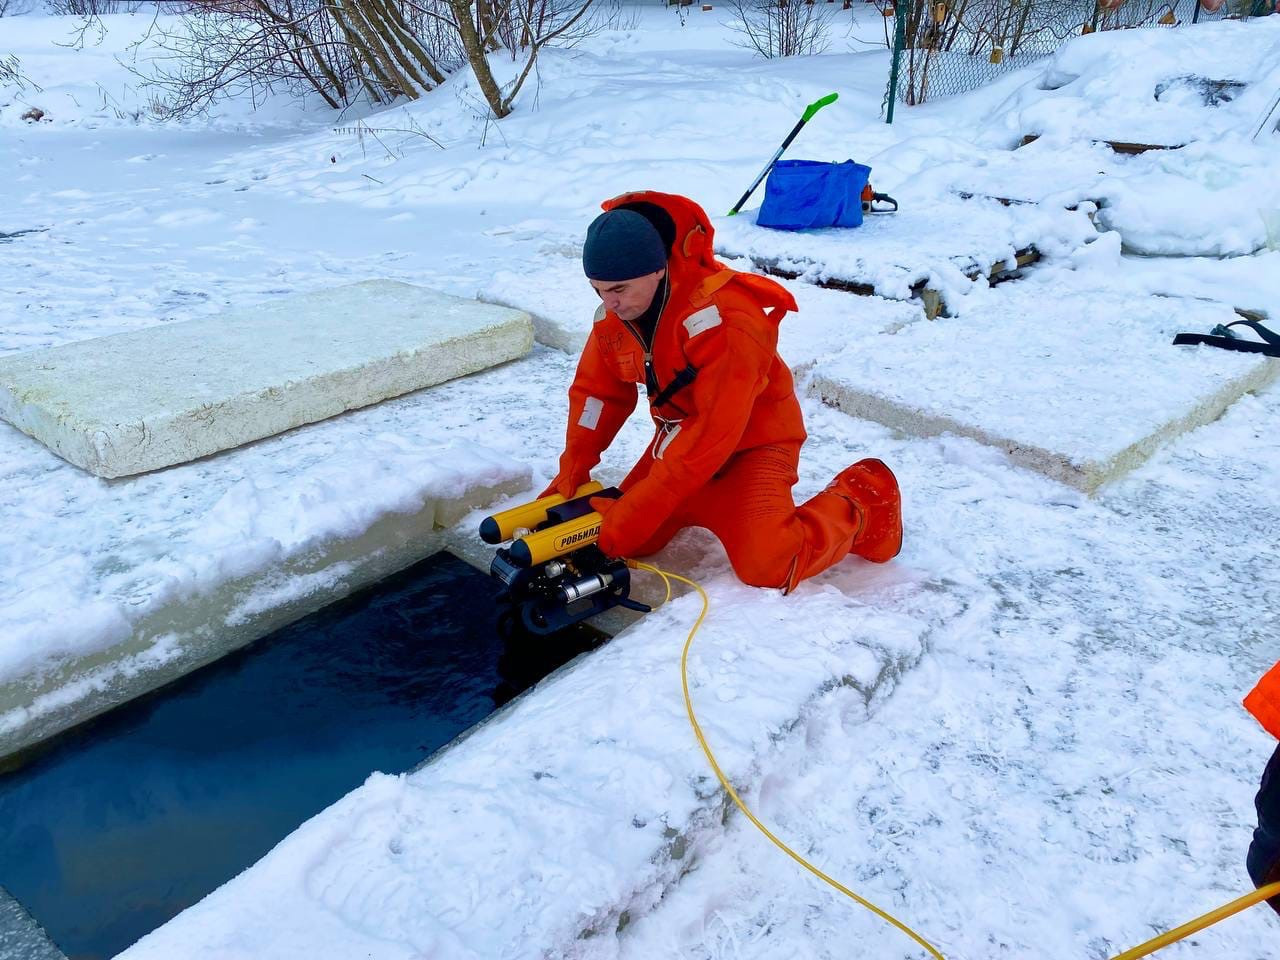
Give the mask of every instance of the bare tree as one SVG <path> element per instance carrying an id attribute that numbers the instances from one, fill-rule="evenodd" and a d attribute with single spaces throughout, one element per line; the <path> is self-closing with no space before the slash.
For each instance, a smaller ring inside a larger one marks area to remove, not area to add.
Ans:
<path id="1" fill-rule="evenodd" d="M 595 0 L 476 0 L 474 18 L 470 0 L 448 0 L 453 10 L 465 51 L 482 93 L 495 117 L 502 118 L 510 114 L 516 97 L 535 68 L 539 54 L 544 48 L 554 46 L 571 46 L 605 26 L 617 13 L 617 7 L 602 10 L 593 6 Z M 507 48 L 514 60 L 523 62 L 515 79 L 503 88 L 498 86 L 487 60 L 488 52 Z"/>
<path id="2" fill-rule="evenodd" d="M 828 44 L 827 28 L 835 8 L 819 0 L 728 0 L 734 16 L 732 27 L 739 36 L 737 41 L 740 45 L 754 50 L 763 57 L 770 58 L 821 53 Z"/>

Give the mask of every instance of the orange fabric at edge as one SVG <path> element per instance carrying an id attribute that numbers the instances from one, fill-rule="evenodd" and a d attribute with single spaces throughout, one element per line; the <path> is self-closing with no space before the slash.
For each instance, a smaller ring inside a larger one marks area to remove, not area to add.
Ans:
<path id="1" fill-rule="evenodd" d="M 1270 734 L 1280 739 L 1280 662 L 1277 662 L 1259 681 L 1255 687 L 1245 698 L 1243 702 L 1246 708 Z"/>

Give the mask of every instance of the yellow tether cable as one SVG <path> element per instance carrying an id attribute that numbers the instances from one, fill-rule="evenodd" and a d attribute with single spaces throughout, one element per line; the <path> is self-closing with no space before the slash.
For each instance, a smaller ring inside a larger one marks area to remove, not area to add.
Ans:
<path id="1" fill-rule="evenodd" d="M 898 919 L 819 870 L 772 833 L 746 805 L 721 769 L 696 718 L 688 685 L 687 659 L 693 640 L 709 609 L 709 599 L 704 589 L 693 580 L 638 561 L 628 560 L 628 566 L 657 574 L 666 584 L 665 604 L 672 597 L 672 579 L 693 587 L 701 597 L 702 609 L 687 637 L 681 656 L 681 681 L 687 714 L 699 744 L 723 788 L 746 817 L 775 845 L 812 874 L 897 928 L 923 947 L 937 960 L 946 960 L 935 947 Z M 1112 960 L 1138 960 L 1260 902 L 1280 895 L 1280 881 L 1257 889 L 1191 921 L 1115 956 Z"/>
<path id="2" fill-rule="evenodd" d="M 776 846 L 811 873 L 897 928 L 923 947 L 937 960 L 945 960 L 941 953 L 926 940 L 898 919 L 853 891 L 814 866 L 771 832 L 743 801 L 720 767 L 696 718 L 689 690 L 687 664 L 688 654 L 695 635 L 708 611 L 709 600 L 705 591 L 699 584 L 678 574 L 669 573 L 653 566 L 633 561 L 627 561 L 634 567 L 655 573 L 666 581 L 670 597 L 670 578 L 691 585 L 702 598 L 702 609 L 687 638 L 681 656 L 681 678 L 685 705 L 692 728 L 705 755 L 720 783 L 743 814 Z"/>
<path id="3" fill-rule="evenodd" d="M 1259 888 L 1204 915 L 1116 956 L 1113 960 L 1137 960 L 1218 922 L 1257 903 L 1280 894 L 1280 881 Z"/>

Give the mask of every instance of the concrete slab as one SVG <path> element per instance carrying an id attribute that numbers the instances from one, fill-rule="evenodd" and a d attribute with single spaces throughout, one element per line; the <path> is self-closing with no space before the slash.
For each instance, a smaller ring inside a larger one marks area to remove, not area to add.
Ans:
<path id="1" fill-rule="evenodd" d="M 760 269 L 816 283 L 838 284 L 848 290 L 902 300 L 916 298 L 928 287 L 944 302 L 955 304 L 994 269 L 1016 269 L 1018 256 L 1034 249 L 1047 256 L 1065 255 L 1097 235 L 1087 213 L 1031 204 L 1006 205 L 992 198 L 949 196 L 938 197 L 924 206 L 904 202 L 899 213 L 868 216 L 860 228 L 781 232 L 756 226 L 753 213 L 716 220 L 716 249 L 726 255 L 749 259 Z"/>
<path id="2" fill-rule="evenodd" d="M 845 412 L 920 437 L 952 432 L 1003 449 L 1013 461 L 1090 493 L 1138 466 L 1172 437 L 1216 419 L 1241 395 L 1268 386 L 1280 373 L 1280 361 L 1200 347 L 1173 347 L 1172 336 L 1180 330 L 1204 330 L 1237 318 L 1230 306 L 1211 302 L 1075 291 L 1063 284 L 1037 283 L 1000 288 L 985 306 L 943 323 L 913 324 L 892 335 L 880 335 L 815 368 L 809 391 Z"/>
<path id="3" fill-rule="evenodd" d="M 531 319 L 522 312 L 450 296 L 397 281 L 373 280 L 243 308 L 213 317 L 154 327 L 0 359 L 0 416 L 65 459 L 102 478 L 117 478 L 189 461 L 515 359 L 532 349 Z"/>

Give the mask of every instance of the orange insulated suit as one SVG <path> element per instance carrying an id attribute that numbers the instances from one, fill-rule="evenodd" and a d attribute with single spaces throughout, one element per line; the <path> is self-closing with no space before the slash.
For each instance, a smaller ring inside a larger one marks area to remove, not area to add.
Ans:
<path id="1" fill-rule="evenodd" d="M 638 328 L 600 307 L 570 388 L 567 437 L 558 475 L 549 488 L 569 495 L 588 475 L 637 404 L 637 384 L 646 384 L 654 433 L 645 453 L 620 485 L 621 499 L 594 501 L 604 515 L 598 545 L 611 556 L 642 556 L 658 550 L 683 526 L 705 526 L 721 540 L 736 574 L 748 584 L 789 589 L 853 552 L 883 563 L 899 552 L 901 531 L 897 485 L 887 467 L 875 460 L 862 461 L 842 473 L 828 488 L 797 509 L 791 495 L 801 445 L 806 436 L 790 370 L 777 352 L 778 322 L 797 307 L 792 295 L 774 280 L 729 269 L 714 258 L 712 226 L 702 208 L 685 197 L 651 192 L 625 194 L 603 204 L 604 210 L 662 208 L 676 227 L 667 265 L 669 294 L 648 343 Z"/>

